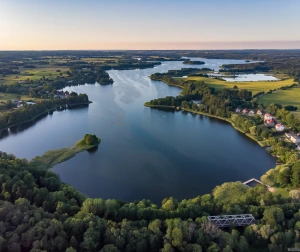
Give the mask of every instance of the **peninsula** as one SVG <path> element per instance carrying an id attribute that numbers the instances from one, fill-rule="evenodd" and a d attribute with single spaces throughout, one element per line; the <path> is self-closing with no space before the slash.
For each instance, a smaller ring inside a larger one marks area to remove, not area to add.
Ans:
<path id="1" fill-rule="evenodd" d="M 83 139 L 82 139 L 76 143 L 73 147 L 69 148 L 67 147 L 55 150 L 52 150 L 48 151 L 41 156 L 38 156 L 34 158 L 31 162 L 32 166 L 38 167 L 42 169 L 48 169 L 52 168 L 59 163 L 63 162 L 73 157 L 77 154 L 83 151 L 88 150 L 95 148 L 100 144 L 101 140 L 101 139 L 96 136 L 97 135 L 86 134 Z"/>

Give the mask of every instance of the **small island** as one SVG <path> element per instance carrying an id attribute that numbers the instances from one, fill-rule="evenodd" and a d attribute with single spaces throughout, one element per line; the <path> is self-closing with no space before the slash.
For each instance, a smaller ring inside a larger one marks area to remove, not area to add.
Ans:
<path id="1" fill-rule="evenodd" d="M 186 60 L 182 62 L 184 63 L 182 64 L 196 65 L 202 65 L 206 63 L 203 61 L 196 61 Z"/>
<path id="2" fill-rule="evenodd" d="M 86 134 L 83 139 L 77 142 L 74 146 L 70 148 L 66 147 L 61 149 L 53 150 L 48 151 L 41 156 L 38 156 L 31 160 L 31 164 L 37 167 L 49 169 L 54 167 L 54 166 L 67 160 L 73 157 L 77 154 L 83 151 L 88 150 L 95 148 L 100 144 L 101 140 L 101 139 L 96 136 L 97 135 Z"/>

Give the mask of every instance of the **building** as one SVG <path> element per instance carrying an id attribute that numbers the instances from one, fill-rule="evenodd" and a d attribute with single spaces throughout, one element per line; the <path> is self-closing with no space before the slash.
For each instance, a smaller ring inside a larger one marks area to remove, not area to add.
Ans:
<path id="1" fill-rule="evenodd" d="M 246 108 L 244 108 L 242 112 L 242 113 L 246 114 L 250 111 Z"/>
<path id="2" fill-rule="evenodd" d="M 270 127 L 274 127 L 275 123 L 273 119 L 267 119 L 269 120 L 265 120 L 264 124 L 266 125 L 264 126 Z"/>
<path id="3" fill-rule="evenodd" d="M 300 142 L 300 137 L 298 135 L 294 134 L 292 134 L 290 138 L 290 140 L 292 143 L 299 144 Z"/>
<path id="4" fill-rule="evenodd" d="M 281 124 L 279 123 L 275 125 L 275 127 L 276 131 L 280 132 L 284 131 L 285 127 Z"/>
<path id="5" fill-rule="evenodd" d="M 258 115 L 262 116 L 264 114 L 263 110 L 258 110 L 257 113 Z"/>
<path id="6" fill-rule="evenodd" d="M 201 103 L 201 100 L 192 100 L 192 103 L 196 104 L 198 107 Z"/>
<path id="7" fill-rule="evenodd" d="M 300 137 L 297 135 L 293 133 L 286 133 L 285 135 L 287 139 L 288 140 L 293 143 L 298 144 L 300 143 Z"/>
<path id="8" fill-rule="evenodd" d="M 254 116 L 255 114 L 255 110 L 250 110 L 248 114 L 250 116 Z"/>
<path id="9" fill-rule="evenodd" d="M 238 107 L 238 108 L 235 109 L 236 114 L 237 113 L 239 113 L 243 110 L 242 109 Z"/>
<path id="10" fill-rule="evenodd" d="M 273 118 L 273 116 L 271 114 L 267 113 L 264 115 L 264 120 L 272 120 Z"/>

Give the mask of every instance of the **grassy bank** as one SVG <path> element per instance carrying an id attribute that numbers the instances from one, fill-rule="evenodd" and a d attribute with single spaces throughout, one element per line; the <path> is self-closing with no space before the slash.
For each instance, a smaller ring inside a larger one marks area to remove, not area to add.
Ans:
<path id="1" fill-rule="evenodd" d="M 95 135 L 86 135 L 85 138 L 77 142 L 73 147 L 69 148 L 67 147 L 55 150 L 52 150 L 48 151 L 41 156 L 38 156 L 31 160 L 31 163 L 37 167 L 41 168 L 42 169 L 44 168 L 49 169 L 60 163 L 65 161 L 75 156 L 77 153 L 97 147 L 100 143 L 101 139 L 96 137 Z M 92 144 L 88 144 L 85 140 L 86 136 L 91 136 L 95 138 L 95 140 Z"/>

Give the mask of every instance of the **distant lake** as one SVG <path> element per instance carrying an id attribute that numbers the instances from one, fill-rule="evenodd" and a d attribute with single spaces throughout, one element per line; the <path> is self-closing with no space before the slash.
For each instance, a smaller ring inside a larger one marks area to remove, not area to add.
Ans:
<path id="1" fill-rule="evenodd" d="M 234 76 L 236 77 L 234 78 L 221 77 L 225 80 L 231 82 L 238 82 L 259 81 L 275 81 L 279 80 L 275 77 L 270 75 L 260 74 L 239 74 Z"/>
<path id="2" fill-rule="evenodd" d="M 97 85 L 84 85 L 65 88 L 65 90 L 81 93 L 87 93 L 92 103 L 88 107 L 57 112 L 43 118 L 32 126 L 3 137 L 0 141 L 0 150 L 14 154 L 18 157 L 30 159 L 48 150 L 71 146 L 87 133 L 97 134 L 102 140 L 97 151 L 91 153 L 83 152 L 68 161 L 58 165 L 54 168 L 54 172 L 59 174 L 63 182 L 69 183 L 90 197 L 113 198 L 129 201 L 139 200 L 144 198 L 149 199 L 156 203 L 160 203 L 163 198 L 172 196 L 180 200 L 211 192 L 214 187 L 228 181 L 244 181 L 254 177 L 258 178 L 269 169 L 275 166 L 275 160 L 267 151 L 223 121 L 199 115 L 182 112 L 170 112 L 143 107 L 143 103 L 155 98 L 179 95 L 180 89 L 176 87 L 171 87 L 162 82 L 151 81 L 148 76 L 155 72 L 165 72 L 172 69 L 179 69 L 185 67 L 195 67 L 195 65 L 184 65 L 179 61 L 174 62 L 165 62 L 155 68 L 139 70 L 112 70 L 108 72 L 114 80 L 114 84 L 106 86 Z M 229 64 L 246 63 L 241 60 L 222 60 L 194 58 L 207 63 L 198 67 L 208 67 L 217 70 L 221 64 Z"/>

